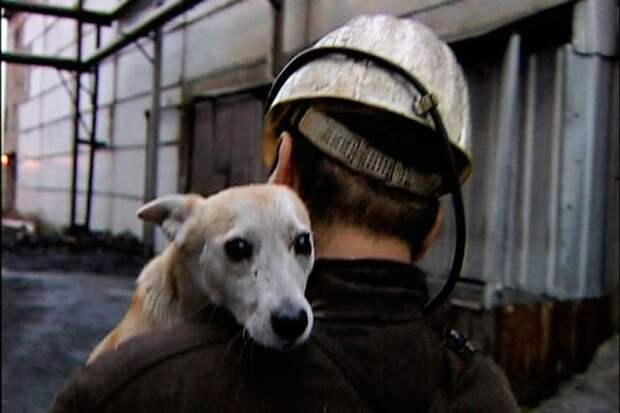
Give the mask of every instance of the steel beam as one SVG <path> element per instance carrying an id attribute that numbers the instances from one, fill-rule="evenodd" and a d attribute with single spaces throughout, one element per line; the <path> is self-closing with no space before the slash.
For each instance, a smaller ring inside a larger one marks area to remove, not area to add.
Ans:
<path id="1" fill-rule="evenodd" d="M 148 120 L 148 132 L 145 152 L 145 173 L 144 196 L 144 203 L 151 201 L 157 196 L 157 184 L 159 145 L 160 122 L 160 110 L 162 66 L 162 43 L 161 28 L 154 31 L 153 49 L 152 76 L 152 95 L 151 108 Z M 149 253 L 153 251 L 155 242 L 155 228 L 153 224 L 145 222 L 143 228 L 143 241 Z"/>
<path id="2" fill-rule="evenodd" d="M 134 29 L 123 35 L 107 46 L 98 50 L 83 62 L 80 56 L 77 60 L 8 53 L 0 53 L 0 60 L 9 63 L 16 63 L 54 67 L 58 69 L 82 72 L 91 70 L 95 67 L 104 59 L 110 56 L 137 40 L 149 34 L 170 20 L 185 12 L 205 0 L 181 0 L 166 7 L 147 21 L 137 25 Z M 115 10 L 112 15 L 126 10 L 131 1 L 127 1 Z"/>
<path id="3" fill-rule="evenodd" d="M 39 56 L 23 54 L 2 52 L 0 55 L 0 61 L 16 64 L 21 64 L 43 66 L 53 67 L 57 69 L 80 72 L 85 71 L 88 69 L 84 64 L 74 59 L 61 58 L 48 56 Z"/>
<path id="4" fill-rule="evenodd" d="M 86 228 L 90 228 L 90 224 L 92 207 L 93 181 L 94 175 L 95 151 L 100 147 L 97 145 L 96 136 L 98 112 L 99 67 L 97 64 L 94 68 L 93 79 L 93 90 L 91 96 L 91 120 L 89 156 L 89 164 L 87 190 L 85 224 Z M 101 39 L 101 30 L 100 26 L 96 26 L 96 48 L 100 47 Z"/>
<path id="5" fill-rule="evenodd" d="M 37 3 L 26 3 L 21 1 L 7 0 L 1 0 L 0 6 L 6 12 L 21 12 L 38 14 L 73 19 L 92 24 L 109 26 L 116 20 L 123 16 L 131 5 L 136 3 L 132 0 L 128 0 L 117 7 L 110 13 L 88 10 L 81 10 L 78 8 L 60 7 Z"/>
<path id="6" fill-rule="evenodd" d="M 97 64 L 102 60 L 112 55 L 129 44 L 161 27 L 165 23 L 190 9 L 204 0 L 182 0 L 165 7 L 151 18 L 145 22 L 138 24 L 135 28 L 121 36 L 118 39 L 102 49 L 98 50 L 83 63 L 88 67 L 91 67 Z"/>
<path id="7" fill-rule="evenodd" d="M 89 139 L 81 139 L 80 138 L 79 143 L 83 145 L 93 146 L 96 148 L 104 148 L 108 146 L 105 142 L 101 141 L 95 141 L 94 143 Z"/>
<path id="8" fill-rule="evenodd" d="M 110 14 L 110 18 L 111 17 L 113 21 L 118 19 L 122 17 L 132 5 L 136 4 L 136 1 L 132 0 L 127 0 L 121 4 L 114 9 Z"/>
<path id="9" fill-rule="evenodd" d="M 81 112 L 81 73 L 79 70 L 75 75 L 75 94 L 73 102 L 74 103 L 73 126 L 72 162 L 71 189 L 70 220 L 70 230 L 75 230 L 77 222 L 76 220 L 77 200 L 77 187 L 79 154 L 80 128 Z M 81 21 L 78 21 L 76 27 L 77 32 L 76 53 L 77 61 L 82 61 L 82 45 L 83 25 Z M 78 0 L 78 9 L 81 9 L 83 5 L 83 0 Z"/>
<path id="10" fill-rule="evenodd" d="M 84 23 L 89 23 L 101 25 L 110 25 L 113 21 L 111 13 L 106 13 L 94 11 L 82 10 L 76 8 L 60 7 L 37 3 L 27 3 L 16 1 L 5 0 L 0 2 L 0 7 L 10 12 L 20 12 L 33 13 L 57 17 L 74 19 L 82 21 Z"/>

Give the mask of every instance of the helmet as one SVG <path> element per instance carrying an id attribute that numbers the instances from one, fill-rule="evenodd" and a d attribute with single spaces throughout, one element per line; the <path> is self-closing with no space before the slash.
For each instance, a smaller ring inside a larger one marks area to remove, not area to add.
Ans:
<path id="1" fill-rule="evenodd" d="M 424 196 L 438 196 L 451 191 L 440 173 L 423 173 L 363 143 L 362 139 L 323 111 L 314 105 L 318 102 L 338 102 L 336 106 L 362 108 L 368 111 L 381 112 L 406 120 L 413 127 L 428 129 L 437 132 L 433 117 L 429 115 L 429 107 L 435 105 L 449 139 L 458 179 L 462 184 L 470 174 L 469 142 L 470 138 L 470 113 L 467 86 L 461 69 L 449 47 L 428 28 L 411 20 L 382 15 L 357 17 L 344 26 L 326 35 L 305 52 L 315 52 L 318 57 L 306 62 L 287 76 L 271 101 L 267 110 L 263 143 L 263 159 L 269 165 L 275 159 L 278 136 L 286 127 L 282 121 L 291 117 L 293 109 L 304 103 L 314 106 L 299 118 L 305 128 L 304 135 L 324 152 L 338 159 L 354 170 L 384 180 L 387 185 L 399 187 Z M 322 133 L 328 130 L 340 130 L 346 138 L 344 143 Z M 440 139 L 437 133 L 428 133 L 428 139 Z M 355 147 L 356 155 L 341 149 Z"/>

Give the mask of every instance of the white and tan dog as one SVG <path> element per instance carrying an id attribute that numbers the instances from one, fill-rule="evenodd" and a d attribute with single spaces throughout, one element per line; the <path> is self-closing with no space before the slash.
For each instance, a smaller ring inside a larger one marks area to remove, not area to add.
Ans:
<path id="1" fill-rule="evenodd" d="M 124 318 L 91 353 L 88 362 L 132 337 L 149 332 L 161 330 L 177 324 L 208 303 L 227 307 L 253 340 L 262 345 L 277 349 L 287 349 L 302 343 L 308 338 L 313 324 L 312 310 L 304 295 L 307 279 L 313 265 L 314 255 L 308 212 L 302 202 L 292 190 L 280 185 L 252 185 L 228 189 L 206 198 L 196 195 L 173 195 L 154 200 L 140 208 L 137 213 L 141 219 L 159 224 L 172 242 L 162 253 L 147 264 L 137 280 L 137 286 L 128 312 Z"/>

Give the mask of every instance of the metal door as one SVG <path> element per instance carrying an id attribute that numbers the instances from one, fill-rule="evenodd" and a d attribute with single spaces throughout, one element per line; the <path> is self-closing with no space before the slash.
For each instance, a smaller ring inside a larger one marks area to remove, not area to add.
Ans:
<path id="1" fill-rule="evenodd" d="M 267 172 L 262 162 L 261 153 L 262 111 L 262 101 L 254 95 L 245 94 L 206 100 L 196 104 L 195 110 L 190 179 L 190 192 L 208 195 L 230 186 L 266 181 Z"/>

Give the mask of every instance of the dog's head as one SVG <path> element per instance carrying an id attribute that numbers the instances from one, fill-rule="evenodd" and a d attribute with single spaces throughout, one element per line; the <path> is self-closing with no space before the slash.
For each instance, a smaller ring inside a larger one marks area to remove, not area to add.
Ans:
<path id="1" fill-rule="evenodd" d="M 195 195 L 172 195 L 155 200 L 140 208 L 137 215 L 142 219 L 158 223 L 188 263 L 195 285 L 212 303 L 227 307 L 255 341 L 265 346 L 277 349 L 287 349 L 302 343 L 308 338 L 313 324 L 312 310 L 304 295 L 307 280 L 314 262 L 314 249 L 308 213 L 302 202 L 293 191 L 281 185 L 252 185 L 228 189 L 206 198 Z"/>

